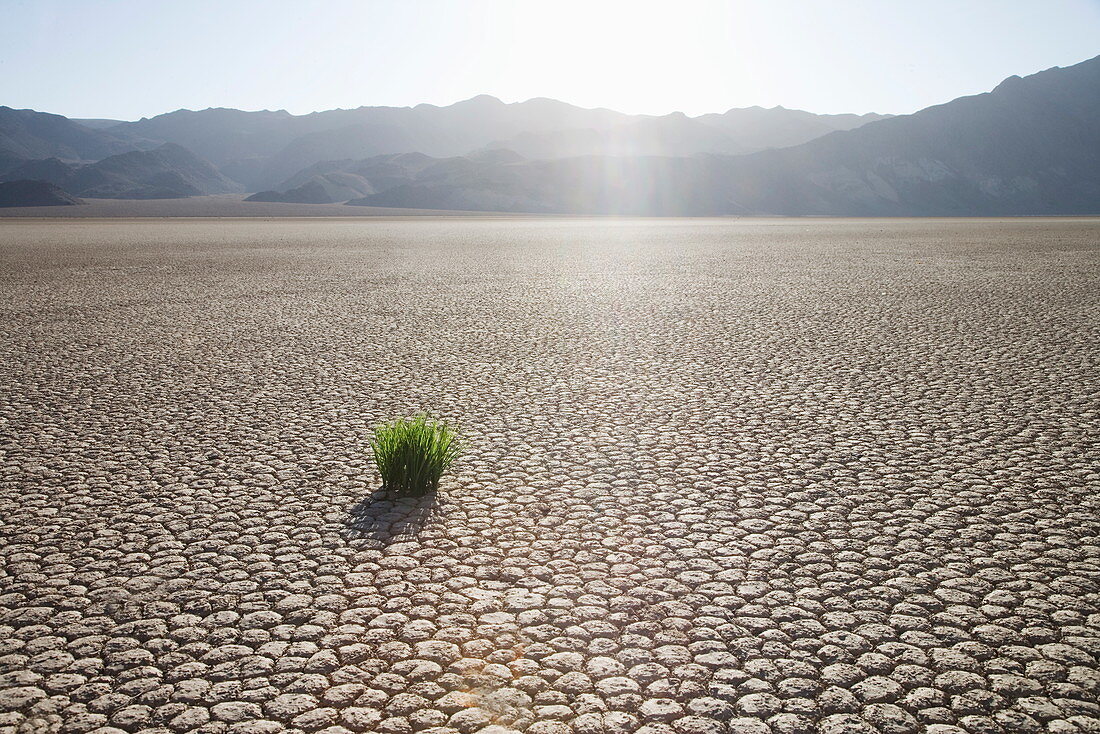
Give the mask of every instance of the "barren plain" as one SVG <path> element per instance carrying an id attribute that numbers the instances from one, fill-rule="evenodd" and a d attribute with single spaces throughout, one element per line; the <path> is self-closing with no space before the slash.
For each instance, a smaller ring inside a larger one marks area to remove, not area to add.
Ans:
<path id="1" fill-rule="evenodd" d="M 0 732 L 261 734 L 296 732 L 627 734 L 1100 731 L 1100 220 L 607 220 L 474 219 L 7 221 L 0 223 Z M 424 409 L 458 423 L 469 447 L 433 502 L 381 498 L 365 439 L 376 421 Z"/>

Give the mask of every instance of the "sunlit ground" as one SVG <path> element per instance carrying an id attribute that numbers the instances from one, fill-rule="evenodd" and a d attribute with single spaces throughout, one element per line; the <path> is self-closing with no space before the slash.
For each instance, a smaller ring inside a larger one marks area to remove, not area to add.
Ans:
<path id="1" fill-rule="evenodd" d="M 9 222 L 0 224 L 0 403 L 2 407 L 0 725 L 32 731 L 448 731 L 607 732 L 1090 731 L 1100 726 L 1097 426 L 1097 221 L 1031 220 L 540 220 Z M 396 502 L 381 497 L 365 440 L 376 421 L 425 409 L 458 423 L 470 446 L 435 498 Z"/>

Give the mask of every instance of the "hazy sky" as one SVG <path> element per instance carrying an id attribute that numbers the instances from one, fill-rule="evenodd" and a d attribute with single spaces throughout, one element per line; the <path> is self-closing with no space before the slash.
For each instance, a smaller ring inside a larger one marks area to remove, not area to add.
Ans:
<path id="1" fill-rule="evenodd" d="M 602 106 L 632 113 L 662 114 L 678 110 L 692 115 L 750 105 L 783 106 L 819 112 L 906 112 L 991 88 L 1006 76 L 1072 64 L 1100 54 L 1100 0 L 760 0 L 677 0 L 666 2 L 599 0 L 101 0 L 0 0 L 0 104 L 84 117 L 138 118 L 182 108 L 286 109 L 294 113 L 366 105 L 446 104 L 485 92 L 511 103 L 542 95 L 589 107 Z"/>

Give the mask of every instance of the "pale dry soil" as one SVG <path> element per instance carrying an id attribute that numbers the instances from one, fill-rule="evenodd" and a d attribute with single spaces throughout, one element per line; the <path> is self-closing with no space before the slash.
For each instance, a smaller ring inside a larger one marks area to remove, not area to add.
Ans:
<path id="1" fill-rule="evenodd" d="M 1100 381 L 1097 374 L 1100 224 L 1087 220 L 945 221 L 476 220 L 60 222 L 0 224 L 0 732 L 292 733 L 623 733 L 1100 732 Z M 470 448 L 433 503 L 381 499 L 365 439 L 374 422 L 424 408 L 459 422 Z"/>

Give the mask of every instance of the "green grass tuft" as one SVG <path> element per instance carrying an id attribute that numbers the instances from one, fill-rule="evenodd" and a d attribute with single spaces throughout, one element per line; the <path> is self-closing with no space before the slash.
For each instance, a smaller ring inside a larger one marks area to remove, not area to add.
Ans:
<path id="1" fill-rule="evenodd" d="M 398 419 L 378 426 L 370 443 L 383 483 L 384 488 L 399 496 L 418 496 L 437 489 L 442 474 L 454 462 L 462 448 L 455 430 L 443 422 L 432 419 L 425 414 L 421 414 L 411 419 Z"/>

